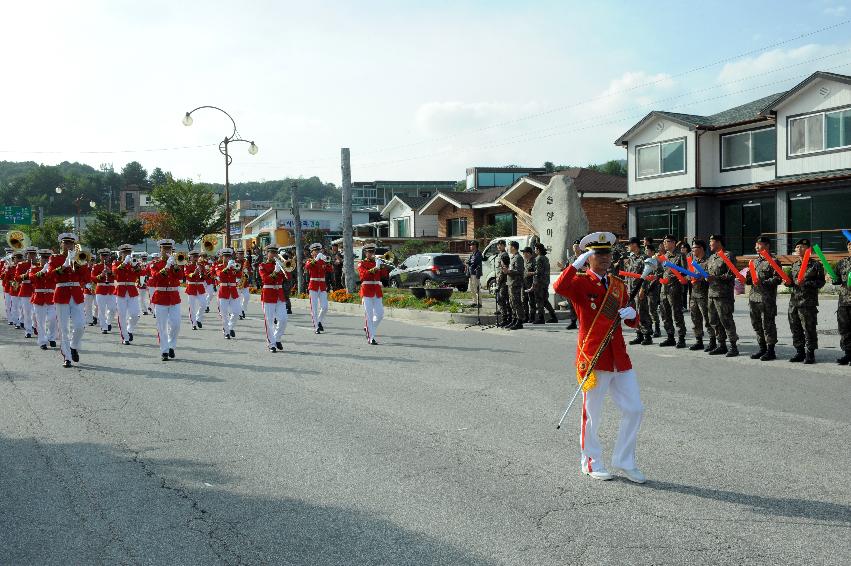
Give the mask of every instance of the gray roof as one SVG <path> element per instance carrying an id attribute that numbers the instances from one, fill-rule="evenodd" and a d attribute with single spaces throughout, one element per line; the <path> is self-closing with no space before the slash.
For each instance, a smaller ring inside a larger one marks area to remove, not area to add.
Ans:
<path id="1" fill-rule="evenodd" d="M 430 197 L 416 197 L 405 195 L 398 194 L 394 196 L 403 202 L 413 210 L 418 210 L 426 203 L 432 198 Z"/>

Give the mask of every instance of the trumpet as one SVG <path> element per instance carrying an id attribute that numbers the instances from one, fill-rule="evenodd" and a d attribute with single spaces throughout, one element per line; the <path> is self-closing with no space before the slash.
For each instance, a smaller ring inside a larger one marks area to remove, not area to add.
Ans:
<path id="1" fill-rule="evenodd" d="M 81 249 L 76 251 L 74 258 L 75 263 L 79 266 L 84 266 L 88 264 L 91 260 L 91 253 Z"/>
<path id="2" fill-rule="evenodd" d="M 175 264 L 179 266 L 185 266 L 188 262 L 188 256 L 185 252 L 179 251 L 174 254 Z"/>
<path id="3" fill-rule="evenodd" d="M 7 244 L 14 251 L 21 250 L 29 245 L 28 237 L 25 233 L 19 230 L 11 230 L 7 233 L 6 240 Z"/>

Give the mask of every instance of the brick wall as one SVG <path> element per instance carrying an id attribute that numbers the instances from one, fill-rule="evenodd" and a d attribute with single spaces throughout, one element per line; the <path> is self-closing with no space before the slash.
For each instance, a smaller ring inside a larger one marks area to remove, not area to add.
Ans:
<path id="1" fill-rule="evenodd" d="M 472 239 L 474 230 L 476 226 L 473 209 L 459 209 L 451 205 L 446 205 L 438 213 L 438 237 L 448 237 L 447 230 L 447 222 L 449 219 L 462 218 L 467 218 L 467 229 L 466 238 Z"/>
<path id="2" fill-rule="evenodd" d="M 627 239 L 627 209 L 620 204 L 616 203 L 615 199 L 603 198 L 581 198 L 583 209 L 588 219 L 590 232 L 599 231 L 608 231 L 613 233 L 620 239 Z"/>

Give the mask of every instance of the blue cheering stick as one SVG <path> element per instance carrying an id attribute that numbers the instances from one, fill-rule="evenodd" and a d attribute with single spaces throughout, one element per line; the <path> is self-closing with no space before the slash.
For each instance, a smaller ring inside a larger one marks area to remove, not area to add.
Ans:
<path id="1" fill-rule="evenodd" d="M 689 277 L 695 277 L 702 276 L 697 273 L 692 272 L 673 263 L 669 261 L 664 261 L 663 264 L 665 266 L 676 270 Z"/>
<path id="2" fill-rule="evenodd" d="M 843 235 L 848 239 L 846 240 L 851 241 L 851 231 L 850 231 L 846 229 L 842 229 L 842 230 Z"/>
<path id="3" fill-rule="evenodd" d="M 707 272 L 696 262 L 692 262 L 692 264 L 693 268 L 697 271 L 698 275 L 702 276 L 704 278 L 708 278 L 709 276 L 708 272 Z"/>

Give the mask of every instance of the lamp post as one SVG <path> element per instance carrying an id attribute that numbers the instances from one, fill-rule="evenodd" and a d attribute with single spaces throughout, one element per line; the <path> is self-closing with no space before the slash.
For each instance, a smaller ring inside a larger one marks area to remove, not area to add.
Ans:
<path id="1" fill-rule="evenodd" d="M 74 229 L 77 234 L 81 229 L 81 213 L 80 208 L 81 204 L 85 198 L 85 195 L 80 195 L 72 201 L 76 209 L 75 222 Z M 64 188 L 58 185 L 55 189 L 56 194 L 62 194 Z M 90 200 L 88 204 L 91 209 L 95 209 L 96 205 L 95 201 Z"/>
<path id="2" fill-rule="evenodd" d="M 256 155 L 259 149 L 253 141 L 242 139 L 239 134 L 234 120 L 231 115 L 222 109 L 214 106 L 204 105 L 206 106 L 200 106 L 186 113 L 182 122 L 187 127 L 193 125 L 193 119 L 191 115 L 196 111 L 201 109 L 208 108 L 216 110 L 226 115 L 231 121 L 233 125 L 233 130 L 230 136 L 225 137 L 219 144 L 219 150 L 225 158 L 225 241 L 224 247 L 230 247 L 231 234 L 230 233 L 231 215 L 229 181 L 229 166 L 233 160 L 229 153 L 228 144 L 235 142 L 242 142 L 250 144 L 248 150 L 249 154 Z"/>

